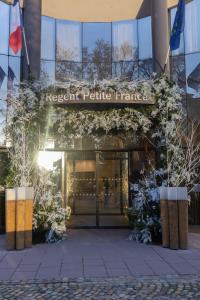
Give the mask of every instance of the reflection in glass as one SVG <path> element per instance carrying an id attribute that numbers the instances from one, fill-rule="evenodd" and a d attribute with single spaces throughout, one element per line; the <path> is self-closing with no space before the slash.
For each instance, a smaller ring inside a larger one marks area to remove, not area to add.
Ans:
<path id="1" fill-rule="evenodd" d="M 138 49 L 137 28 L 137 22 L 138 21 L 134 20 L 132 21 L 128 21 L 114 22 L 112 26 L 113 54 L 113 61 L 117 62 L 122 61 L 126 61 L 137 60 L 138 56 Z"/>
<path id="2" fill-rule="evenodd" d="M 0 55 L 0 66 L 5 73 L 7 75 L 5 76 L 0 89 L 0 100 L 5 100 L 7 96 L 7 83 L 8 67 L 8 56 L 4 55 Z"/>
<path id="3" fill-rule="evenodd" d="M 138 30 L 139 48 L 139 59 L 141 60 L 145 59 L 152 58 L 152 38 L 151 21 L 151 17 L 144 17 L 146 18 L 140 19 L 138 21 Z"/>
<path id="4" fill-rule="evenodd" d="M 9 5 L 5 4 L 0 1 L 0 18 L 1 22 L 0 31 L 0 54 L 8 54 L 8 49 L 9 31 Z"/>
<path id="5" fill-rule="evenodd" d="M 0 145 L 4 145 L 5 143 L 5 135 L 6 119 L 6 102 L 2 100 L 0 100 Z"/>
<path id="6" fill-rule="evenodd" d="M 178 55 L 184 53 L 184 33 L 182 33 L 181 36 L 180 46 L 179 49 L 172 51 L 172 55 Z M 177 12 L 177 8 L 177 7 L 170 10 L 171 18 L 171 30 L 172 30 L 175 18 L 176 12 Z"/>
<path id="7" fill-rule="evenodd" d="M 41 37 L 41 58 L 44 59 L 55 60 L 55 19 L 43 16 L 42 18 Z"/>
<path id="8" fill-rule="evenodd" d="M 81 52 L 81 23 L 77 22 L 65 21 L 61 20 L 57 20 L 57 31 L 56 36 L 57 40 L 56 44 L 57 54 L 56 53 L 57 60 L 63 60 L 80 62 L 82 57 Z"/>
<path id="9" fill-rule="evenodd" d="M 185 62 L 185 58 L 182 54 L 182 56 L 171 57 L 170 64 L 171 62 L 171 76 L 172 80 L 178 84 L 185 92 L 186 88 L 186 79 Z"/>
<path id="10" fill-rule="evenodd" d="M 186 5 L 186 16 L 185 35 L 185 49 L 186 53 L 192 53 L 190 52 L 200 51 L 200 33 L 199 35 L 200 29 L 200 0 L 196 0 L 192 1 Z"/>
<path id="11" fill-rule="evenodd" d="M 103 63 L 84 63 L 83 66 L 83 78 L 86 80 L 92 81 L 97 80 L 110 79 L 111 77 L 111 68 L 112 68 L 110 63 L 107 64 Z"/>
<path id="12" fill-rule="evenodd" d="M 21 65 L 21 59 L 19 57 L 15 57 L 11 56 L 9 58 L 9 65 L 13 71 L 15 76 L 14 84 L 19 85 L 20 81 L 20 77 Z"/>
<path id="13" fill-rule="evenodd" d="M 111 61 L 111 23 L 83 23 L 83 62 L 103 63 L 107 63 Z"/>
<path id="14" fill-rule="evenodd" d="M 68 79 L 77 79 L 77 80 L 82 78 L 82 65 L 81 63 L 71 62 L 66 62 L 62 61 L 64 62 L 57 62 L 56 65 L 56 80 L 61 81 L 65 81 Z"/>
<path id="15" fill-rule="evenodd" d="M 42 79 L 48 84 L 54 83 L 55 81 L 55 61 L 49 61 L 41 60 L 41 76 L 40 74 L 41 79 Z"/>
<path id="16" fill-rule="evenodd" d="M 187 86 L 187 93 L 192 95 L 195 98 L 199 98 L 200 96 L 200 53 L 196 53 L 198 54 L 194 54 L 186 55 L 186 68 Z"/>
<path id="17" fill-rule="evenodd" d="M 149 60 L 144 60 L 139 62 L 139 79 L 148 79 L 152 77 L 153 71 L 153 63 L 151 59 L 147 59 Z"/>
<path id="18" fill-rule="evenodd" d="M 130 62 L 122 61 L 121 62 L 117 62 L 112 64 L 112 77 L 115 78 L 120 78 L 126 80 L 137 80 L 138 78 L 138 64 L 137 62 L 133 62 L 129 61 Z"/>

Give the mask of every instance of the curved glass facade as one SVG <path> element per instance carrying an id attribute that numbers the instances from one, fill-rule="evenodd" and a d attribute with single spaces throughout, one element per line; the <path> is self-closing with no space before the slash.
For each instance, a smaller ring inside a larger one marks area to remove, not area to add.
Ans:
<path id="1" fill-rule="evenodd" d="M 139 20 L 130 20 L 108 23 L 83 23 L 70 21 L 58 20 L 43 16 L 42 19 L 42 39 L 41 50 L 42 54 L 41 75 L 51 81 L 58 80 L 65 80 L 69 78 L 91 80 L 96 80 L 109 79 L 115 77 L 119 77 L 131 79 L 136 79 L 139 77 L 149 76 L 152 71 L 152 44 L 151 17 L 147 17 Z"/>
<path id="2" fill-rule="evenodd" d="M 14 73 L 15 77 L 13 84 L 18 84 L 20 81 L 20 60 L 21 52 L 15 55 L 9 47 L 10 24 L 12 21 L 12 15 L 11 11 L 10 6 L 0 1 L 0 18 L 1 22 L 0 31 L 0 66 L 1 74 L 0 79 L 1 77 L 0 84 L 0 144 L 2 144 L 4 140 L 4 136 L 2 130 L 2 128 L 6 119 L 6 104 L 5 99 L 6 99 L 9 86 L 8 77 L 8 67 L 10 67 Z"/>
<path id="3" fill-rule="evenodd" d="M 171 59 L 172 71 L 172 76 L 184 89 L 187 93 L 188 99 L 193 98 L 200 98 L 200 0 L 194 0 L 186 5 L 186 19 L 185 30 L 182 36 L 181 41 L 181 45 L 179 50 L 173 51 Z M 171 22 L 171 26 L 173 23 L 176 11 L 176 8 L 170 10 Z"/>

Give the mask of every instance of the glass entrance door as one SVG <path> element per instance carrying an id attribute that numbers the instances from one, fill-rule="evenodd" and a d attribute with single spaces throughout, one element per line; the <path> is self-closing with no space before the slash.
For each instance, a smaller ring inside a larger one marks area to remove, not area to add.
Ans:
<path id="1" fill-rule="evenodd" d="M 71 226 L 76 227 L 118 227 L 127 226 L 127 220 L 125 216 L 125 211 L 128 201 L 128 152 L 72 152 L 67 153 L 66 162 L 66 199 L 67 203 L 72 209 Z"/>

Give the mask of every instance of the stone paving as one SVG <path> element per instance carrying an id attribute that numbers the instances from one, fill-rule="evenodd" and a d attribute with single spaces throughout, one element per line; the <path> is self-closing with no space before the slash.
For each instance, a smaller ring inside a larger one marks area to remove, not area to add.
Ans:
<path id="1" fill-rule="evenodd" d="M 45 300 L 49 300 L 53 299 L 60 300 L 117 300 L 121 299 L 123 300 L 127 299 L 148 300 L 152 299 L 161 300 L 174 300 L 176 299 L 185 300 L 189 299 L 200 300 L 200 278 L 198 277 L 169 276 L 164 278 L 158 278 L 154 277 L 148 278 L 133 278 L 129 277 L 125 278 L 99 279 L 88 279 L 64 280 L 61 282 L 41 282 L 13 284 L 0 284 L 0 300 L 32 300 L 36 299 Z"/>
<path id="2" fill-rule="evenodd" d="M 62 243 L 48 245 L 44 244 L 33 246 L 33 248 L 17 252 L 17 251 L 8 252 L 4 250 L 4 237 L 0 236 L 0 300 L 5 299 L 41 299 L 112 299 L 200 299 L 200 235 L 196 233 L 190 233 L 190 245 L 189 250 L 182 250 L 176 251 L 165 249 L 158 245 L 142 245 L 128 240 L 129 231 L 124 229 L 120 230 L 70 230 L 68 239 Z"/>
<path id="3" fill-rule="evenodd" d="M 199 239 L 200 235 L 196 234 L 193 238 L 196 244 L 193 243 L 189 250 L 182 250 L 177 251 L 165 249 L 158 245 L 144 245 L 128 240 L 129 231 L 124 229 L 120 230 L 71 230 L 67 240 L 57 244 L 45 244 L 37 245 L 32 248 L 21 251 L 13 251 L 9 252 L 4 250 L 3 240 L 1 240 L 0 247 L 0 281 L 39 280 L 60 280 L 63 278 L 92 278 L 96 277 L 101 278 L 120 276 L 180 275 L 196 275 L 200 274 L 200 249 L 197 243 Z"/>

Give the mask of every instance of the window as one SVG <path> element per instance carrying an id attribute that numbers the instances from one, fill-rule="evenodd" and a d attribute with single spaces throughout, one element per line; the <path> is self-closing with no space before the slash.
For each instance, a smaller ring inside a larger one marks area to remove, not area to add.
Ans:
<path id="1" fill-rule="evenodd" d="M 111 23 L 83 23 L 83 61 L 86 62 L 92 62 L 97 64 L 100 63 L 106 63 L 111 62 Z"/>
<path id="2" fill-rule="evenodd" d="M 151 21 L 151 17 L 145 17 L 147 18 L 139 19 L 138 22 L 138 29 L 139 47 L 139 60 L 143 60 L 147 59 L 152 58 L 152 38 Z"/>
<path id="3" fill-rule="evenodd" d="M 112 27 L 113 29 L 112 36 L 113 56 L 113 60 L 114 62 L 125 61 L 137 60 L 138 58 L 138 47 L 137 26 L 137 20 L 133 20 L 135 21 L 130 21 L 114 22 Z"/>
<path id="4" fill-rule="evenodd" d="M 51 84 L 55 82 L 55 61 L 48 61 L 42 60 L 41 63 L 41 79 L 45 80 L 47 84 Z"/>
<path id="5" fill-rule="evenodd" d="M 0 54 L 4 54 L 7 55 L 8 53 L 8 49 L 9 31 L 9 5 L 6 4 L 0 1 L 0 18 L 1 22 L 0 31 Z"/>
<path id="6" fill-rule="evenodd" d="M 82 58 L 81 41 L 81 23 L 67 21 L 57 20 L 57 34 L 56 32 L 57 40 L 56 45 L 57 51 L 56 56 L 58 61 L 59 60 L 81 62 Z"/>
<path id="7" fill-rule="evenodd" d="M 186 15 L 185 34 L 185 49 L 186 53 L 190 53 L 198 51 L 200 51 L 200 33 L 199 35 L 200 29 L 200 0 L 194 0 L 186 5 Z"/>
<path id="8" fill-rule="evenodd" d="M 187 86 L 187 93 L 191 95 L 192 95 L 193 98 L 200 98 L 200 53 L 198 53 L 194 54 L 186 55 L 186 68 Z"/>
<path id="9" fill-rule="evenodd" d="M 5 76 L 1 85 L 0 92 L 0 100 L 5 100 L 7 96 L 7 83 L 8 67 L 8 56 L 4 55 L 0 55 L 0 66 L 5 73 Z"/>
<path id="10" fill-rule="evenodd" d="M 178 55 L 184 53 L 184 33 L 182 33 L 181 36 L 181 40 L 179 49 L 172 51 L 172 55 Z M 176 12 L 177 12 L 177 8 L 173 8 L 173 10 L 172 8 L 170 12 L 171 22 L 171 32 L 172 30 L 175 18 Z"/>
<path id="11" fill-rule="evenodd" d="M 41 38 L 41 58 L 44 59 L 51 60 L 55 60 L 55 20 L 51 18 L 47 17 L 42 17 L 42 21 Z"/>

